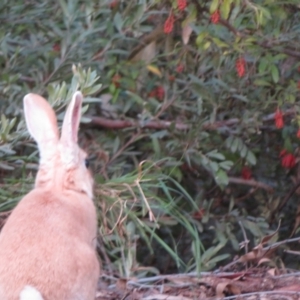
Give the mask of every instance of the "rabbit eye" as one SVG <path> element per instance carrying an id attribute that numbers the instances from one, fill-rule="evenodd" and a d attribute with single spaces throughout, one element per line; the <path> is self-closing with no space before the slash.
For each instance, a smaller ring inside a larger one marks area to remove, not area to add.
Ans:
<path id="1" fill-rule="evenodd" d="M 89 168 L 90 164 L 90 160 L 89 159 L 85 159 L 85 164 L 86 168 Z"/>

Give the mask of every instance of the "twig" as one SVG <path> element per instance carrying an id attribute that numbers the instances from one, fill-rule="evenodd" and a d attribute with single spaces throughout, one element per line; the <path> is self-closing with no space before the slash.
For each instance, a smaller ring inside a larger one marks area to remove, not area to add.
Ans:
<path id="1" fill-rule="evenodd" d="M 254 187 L 256 188 L 250 190 L 249 192 L 242 196 L 237 198 L 235 198 L 235 202 L 238 203 L 236 202 L 240 202 L 247 198 L 248 198 L 252 195 L 255 194 L 256 190 L 257 192 L 258 187 Z"/>
<path id="2" fill-rule="evenodd" d="M 276 211 L 280 211 L 286 204 L 288 201 L 297 190 L 300 186 L 300 180 L 290 191 L 286 196 L 282 202 L 279 206 Z"/>
<path id="3" fill-rule="evenodd" d="M 273 190 L 273 188 L 264 183 L 256 181 L 257 180 L 246 180 L 241 178 L 233 177 L 229 177 L 229 183 L 231 183 L 247 185 L 264 189 L 268 191 L 268 192 L 272 192 Z"/>
<path id="4" fill-rule="evenodd" d="M 281 48 L 280 52 L 286 54 L 292 57 L 300 59 L 300 52 L 292 50 L 292 49 L 283 48 L 282 50 Z M 275 46 L 273 43 L 266 43 L 265 41 L 263 42 L 257 42 L 255 43 L 263 48 L 270 49 L 274 52 L 279 52 L 279 51 L 276 51 Z M 278 46 L 280 46 L 279 44 Z"/>
<path id="5" fill-rule="evenodd" d="M 257 296 L 261 296 L 262 297 L 256 298 L 253 299 L 266 299 L 265 296 L 268 295 L 278 295 L 276 296 L 282 295 L 284 299 L 287 294 L 293 296 L 300 296 L 300 294 L 299 292 L 291 291 L 258 291 L 260 292 L 255 292 L 242 294 L 244 300 L 246 298 L 244 297 Z M 225 300 L 229 300 L 240 299 L 241 295 L 235 295 L 233 296 L 228 296 L 221 299 Z M 280 297 L 276 299 L 281 299 Z M 253 298 L 248 298 L 251 299 Z"/>
<path id="6" fill-rule="evenodd" d="M 236 29 L 227 21 L 221 18 L 220 17 L 219 23 L 225 27 L 235 35 L 241 37 L 239 36 L 243 36 L 243 34 Z"/>
<path id="7" fill-rule="evenodd" d="M 284 250 L 284 252 L 290 254 L 300 256 L 300 251 L 286 250 Z"/>
<path id="8" fill-rule="evenodd" d="M 107 166 L 108 165 L 112 163 L 127 147 L 136 141 L 138 137 L 142 137 L 144 135 L 141 135 L 138 133 L 134 135 L 113 155 L 110 160 L 106 163 L 105 164 L 102 169 L 103 170 L 105 170 Z"/>
<path id="9" fill-rule="evenodd" d="M 100 240 L 100 241 L 98 240 L 97 246 L 99 250 L 103 256 L 107 267 L 108 268 L 109 276 L 112 277 L 113 277 L 113 274 L 112 263 L 106 252 L 102 238 L 103 237 L 98 236 L 98 237 Z"/>
<path id="10" fill-rule="evenodd" d="M 292 273 L 277 275 L 278 276 L 274 276 L 274 278 L 278 278 L 293 277 L 297 277 L 299 276 L 300 278 L 300 272 L 290 272 Z"/>
<path id="11" fill-rule="evenodd" d="M 173 97 L 171 100 L 165 103 L 163 103 L 163 104 L 158 112 L 155 116 L 155 119 L 157 119 L 164 113 L 166 109 L 172 105 L 176 99 L 176 97 Z"/>
<path id="12" fill-rule="evenodd" d="M 274 249 L 275 249 L 281 245 L 289 243 L 296 242 L 300 241 L 300 237 L 296 237 L 298 238 L 288 239 L 284 240 L 273 244 L 269 246 L 265 247 L 261 249 L 261 253 L 263 253 L 265 254 Z M 244 263 L 239 260 L 241 259 L 238 259 L 217 270 L 215 271 L 217 272 L 220 270 L 226 270 L 232 267 L 237 264 L 242 263 Z"/>
<path id="13" fill-rule="evenodd" d="M 245 254 L 248 253 L 248 246 L 249 240 L 248 240 L 246 232 L 242 222 L 240 221 L 238 222 L 241 228 L 243 234 L 244 240 L 243 244 L 245 245 Z"/>
<path id="14" fill-rule="evenodd" d="M 296 237 L 298 238 L 287 239 L 279 242 L 277 242 L 269 246 L 262 249 L 262 250 L 267 251 L 271 250 L 278 247 L 278 246 L 289 243 L 296 242 L 300 241 L 300 237 Z"/>

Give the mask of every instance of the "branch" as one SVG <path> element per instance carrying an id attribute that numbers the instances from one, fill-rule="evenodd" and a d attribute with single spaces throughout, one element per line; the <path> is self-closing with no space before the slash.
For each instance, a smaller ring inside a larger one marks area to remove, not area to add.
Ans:
<path id="1" fill-rule="evenodd" d="M 273 190 L 273 188 L 266 184 L 261 182 L 259 182 L 255 180 L 246 180 L 241 178 L 233 177 L 229 177 L 229 183 L 231 183 L 247 185 L 255 187 L 264 189 L 268 191 L 268 192 L 272 192 Z"/>
<path id="2" fill-rule="evenodd" d="M 300 52 L 285 48 L 281 49 L 280 51 L 275 49 L 274 47 L 275 45 L 271 43 L 261 42 L 257 42 L 255 43 L 263 48 L 267 49 L 271 49 L 270 50 L 277 53 L 280 52 L 295 58 L 300 58 Z M 279 44 L 278 46 L 280 46 Z"/>
<path id="3" fill-rule="evenodd" d="M 169 121 L 157 120 L 144 121 L 128 120 L 116 120 L 93 116 L 87 116 L 90 120 L 90 124 L 105 128 L 114 129 L 122 129 L 132 127 L 136 128 L 159 129 L 167 129 L 173 126 L 178 130 L 187 130 L 191 128 L 191 125 L 179 122 L 178 123 Z M 233 118 L 223 121 L 218 121 L 213 123 L 205 122 L 202 127 L 205 130 L 216 130 L 225 126 L 231 126 L 243 122 L 237 118 Z M 262 117 L 262 121 L 266 122 L 274 120 L 275 113 L 273 113 Z M 282 114 L 285 116 L 295 115 L 295 110 L 296 109 L 292 108 L 287 110 Z M 251 118 L 247 121 L 250 123 L 255 121 L 255 118 Z"/>
<path id="4" fill-rule="evenodd" d="M 173 126 L 175 126 L 176 129 L 181 130 L 185 130 L 189 129 L 190 126 L 186 124 L 167 121 L 155 120 L 145 121 L 123 120 L 116 120 L 108 119 L 101 117 L 89 117 L 90 121 L 91 119 L 91 124 L 100 126 L 105 128 L 116 129 L 121 129 L 131 127 L 139 128 L 158 129 L 167 129 Z"/>
<path id="5" fill-rule="evenodd" d="M 297 182 L 292 188 L 281 203 L 277 209 L 273 213 L 280 211 L 281 211 L 288 201 L 290 199 L 300 186 L 300 182 Z"/>

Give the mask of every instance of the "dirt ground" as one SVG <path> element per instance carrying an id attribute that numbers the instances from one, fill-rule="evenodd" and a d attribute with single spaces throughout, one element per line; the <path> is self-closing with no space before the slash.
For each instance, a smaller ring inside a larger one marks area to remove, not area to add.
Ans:
<path id="1" fill-rule="evenodd" d="M 103 276 L 99 284 L 99 289 L 96 300 L 109 300 L 113 299 L 118 300 L 188 300 L 197 299 L 214 300 L 219 299 L 230 300 L 239 299 L 256 300 L 260 299 L 265 300 L 291 300 L 300 299 L 300 272 L 294 272 L 283 270 L 260 268 L 255 269 L 250 269 L 240 272 L 206 272 L 198 274 L 193 273 L 187 274 L 168 275 L 158 276 L 128 281 L 107 276 Z"/>

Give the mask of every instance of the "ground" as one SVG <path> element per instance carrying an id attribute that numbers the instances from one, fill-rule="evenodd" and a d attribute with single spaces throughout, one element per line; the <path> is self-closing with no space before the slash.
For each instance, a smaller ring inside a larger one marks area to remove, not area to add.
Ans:
<path id="1" fill-rule="evenodd" d="M 127 281 L 120 279 L 103 276 L 100 283 L 99 289 L 96 300 L 109 300 L 113 299 L 120 300 L 182 300 L 204 299 L 207 300 L 220 299 L 229 300 L 240 299 L 255 300 L 259 299 L 268 300 L 279 300 L 300 299 L 300 272 L 292 272 L 287 270 L 267 269 L 263 268 L 249 268 L 239 272 L 206 272 L 198 275 L 193 273 L 187 274 L 165 275 L 146 278 L 136 280 L 132 279 Z M 109 285 L 107 282 L 114 283 Z"/>

